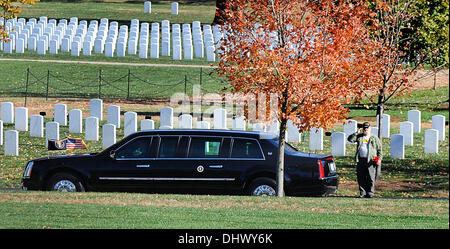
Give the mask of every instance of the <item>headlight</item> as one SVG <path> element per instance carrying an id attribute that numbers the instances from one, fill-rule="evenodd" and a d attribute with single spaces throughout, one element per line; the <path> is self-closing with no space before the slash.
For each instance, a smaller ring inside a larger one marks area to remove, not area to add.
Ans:
<path id="1" fill-rule="evenodd" d="M 28 162 L 28 163 L 24 172 L 23 177 L 25 179 L 30 178 L 31 173 L 33 166 L 34 162 L 32 161 Z"/>

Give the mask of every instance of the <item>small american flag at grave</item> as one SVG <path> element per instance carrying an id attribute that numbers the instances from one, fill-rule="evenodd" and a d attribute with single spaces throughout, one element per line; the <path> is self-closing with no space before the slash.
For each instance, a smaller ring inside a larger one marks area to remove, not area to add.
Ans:
<path id="1" fill-rule="evenodd" d="M 66 137 L 65 139 L 61 140 L 49 140 L 48 143 L 48 150 L 64 150 L 83 149 L 87 149 L 87 146 L 83 140 L 84 139 L 78 138 L 74 138 Z"/>

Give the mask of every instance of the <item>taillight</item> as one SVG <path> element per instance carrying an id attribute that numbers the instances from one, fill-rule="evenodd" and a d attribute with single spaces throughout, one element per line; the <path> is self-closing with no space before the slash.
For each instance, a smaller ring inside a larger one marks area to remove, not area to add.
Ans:
<path id="1" fill-rule="evenodd" d="M 319 178 L 325 178 L 324 168 L 321 160 L 319 160 Z"/>

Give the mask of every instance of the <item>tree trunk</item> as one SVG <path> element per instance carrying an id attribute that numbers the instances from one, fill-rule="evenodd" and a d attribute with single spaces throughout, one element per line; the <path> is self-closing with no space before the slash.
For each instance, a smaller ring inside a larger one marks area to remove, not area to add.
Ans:
<path id="1" fill-rule="evenodd" d="M 226 4 L 227 0 L 216 0 L 216 8 L 215 17 L 212 24 L 214 24 L 212 25 L 218 24 L 222 25 L 223 24 L 225 20 L 224 19 L 223 13 L 226 7 Z"/>
<path id="2" fill-rule="evenodd" d="M 385 106 L 385 89 L 384 87 L 380 90 L 377 107 L 378 123 L 378 133 L 377 135 L 381 142 L 382 144 L 382 137 L 383 121 L 383 117 Z M 381 179 L 381 166 L 377 166 L 376 169 L 376 178 L 377 180 Z"/>
<path id="3" fill-rule="evenodd" d="M 286 121 L 285 119 L 281 121 L 280 126 L 279 137 L 278 160 L 277 165 L 278 163 L 277 178 L 277 196 L 279 197 L 283 197 L 284 195 L 284 159 L 285 139 Z"/>
<path id="4" fill-rule="evenodd" d="M 279 139 L 278 155 L 277 168 L 277 196 L 279 197 L 283 197 L 284 195 L 284 158 L 285 138 L 285 134 L 287 123 L 287 116 L 288 94 L 288 89 L 286 88 L 283 93 L 283 100 L 281 108 L 281 112 L 282 116 L 280 120 Z"/>

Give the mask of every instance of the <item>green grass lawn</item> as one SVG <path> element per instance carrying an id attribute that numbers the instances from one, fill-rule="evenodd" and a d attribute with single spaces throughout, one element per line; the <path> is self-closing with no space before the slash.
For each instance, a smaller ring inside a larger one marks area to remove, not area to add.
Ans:
<path id="1" fill-rule="evenodd" d="M 374 228 L 399 229 L 448 229 L 448 200 L 414 199 L 376 199 L 340 198 L 305 198 L 293 197 L 279 198 L 275 197 L 259 198 L 240 196 L 178 195 L 141 194 L 125 193 L 69 193 L 0 191 L 0 228 L 25 228 L 29 229 L 54 228 L 81 228 L 96 229 L 100 228 L 165 229 L 290 229 L 370 229 Z"/>
<path id="2" fill-rule="evenodd" d="M 30 68 L 28 96 L 46 96 L 48 82 L 48 96 L 53 97 L 60 97 L 67 96 L 83 98 L 98 97 L 99 91 L 99 82 L 100 70 L 102 70 L 101 98 L 108 99 L 126 99 L 128 95 L 130 99 L 146 99 L 160 97 L 167 98 L 178 92 L 185 92 L 185 78 L 187 95 L 192 95 L 193 84 L 200 84 L 209 92 L 220 92 L 225 85 L 219 78 L 213 69 L 207 68 L 203 69 L 197 68 L 163 66 L 165 67 L 131 66 L 88 64 L 68 63 L 70 64 L 12 61 L 0 61 L 0 74 L 3 78 L 0 82 L 0 96 L 25 96 L 27 68 Z M 50 76 L 47 82 L 47 75 L 50 70 Z M 128 69 L 131 74 L 128 78 Z"/>
<path id="3" fill-rule="evenodd" d="M 78 17 L 79 20 L 86 20 L 107 18 L 111 21 L 123 21 L 128 22 L 133 19 L 138 19 L 142 22 L 160 22 L 163 20 L 168 20 L 172 23 L 191 23 L 198 20 L 204 24 L 209 24 L 213 21 L 215 13 L 215 1 L 203 1 L 193 4 L 192 1 L 179 1 L 179 15 L 171 15 L 171 1 L 162 1 L 152 2 L 152 13 L 148 14 L 144 13 L 144 1 L 131 3 L 121 0 L 116 1 L 88 1 L 66 2 L 38 2 L 32 6 L 24 6 L 23 12 L 19 17 L 29 18 L 31 17 L 38 18 L 41 16 L 46 16 L 50 19 L 69 19 L 72 17 Z"/>

